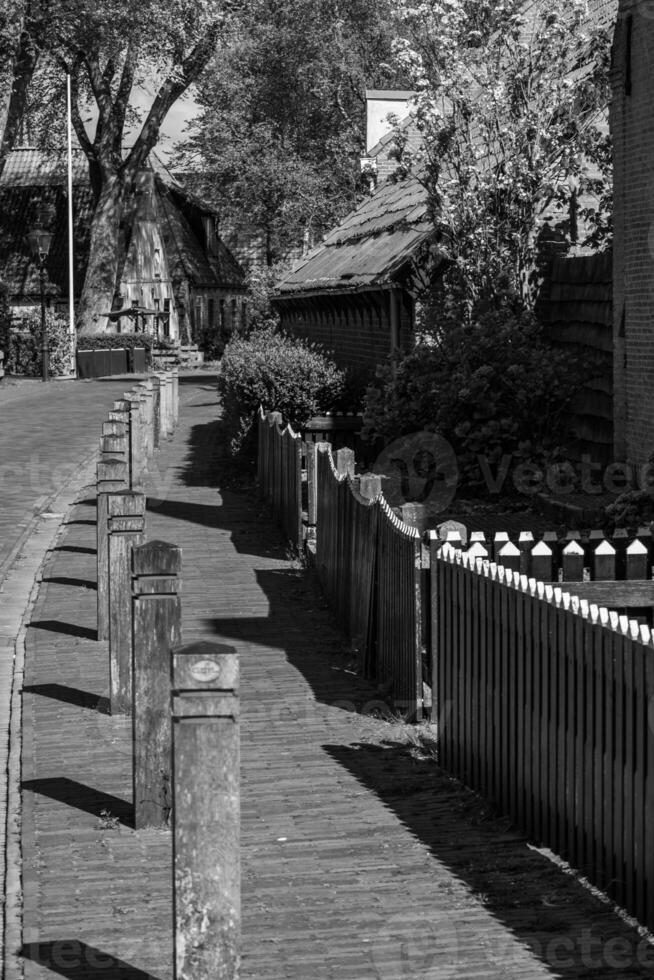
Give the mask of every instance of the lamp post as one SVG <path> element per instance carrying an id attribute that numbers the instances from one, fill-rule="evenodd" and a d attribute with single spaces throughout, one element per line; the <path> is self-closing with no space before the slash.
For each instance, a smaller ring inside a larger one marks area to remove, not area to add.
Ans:
<path id="1" fill-rule="evenodd" d="M 46 229 L 43 212 L 37 216 L 36 226 L 28 233 L 27 237 L 32 253 L 38 262 L 39 272 L 41 313 L 41 341 L 42 363 L 42 382 L 49 382 L 49 341 L 46 328 L 45 293 L 45 278 L 46 274 L 45 265 L 52 239 L 52 233 Z"/>

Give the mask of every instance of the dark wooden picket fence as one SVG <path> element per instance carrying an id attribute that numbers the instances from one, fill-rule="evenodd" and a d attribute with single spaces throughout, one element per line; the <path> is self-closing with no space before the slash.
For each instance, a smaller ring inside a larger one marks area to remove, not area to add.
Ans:
<path id="1" fill-rule="evenodd" d="M 317 443 L 301 450 L 306 463 L 308 524 L 315 527 L 316 570 L 337 618 L 359 649 L 364 674 L 377 680 L 384 693 L 418 720 L 431 695 L 431 717 L 437 721 L 441 764 L 473 788 L 491 799 L 536 841 L 556 850 L 647 927 L 654 928 L 654 629 L 650 628 L 654 598 L 652 533 L 649 528 L 616 531 L 609 537 L 599 530 L 541 535 L 473 532 L 465 545 L 452 530 L 444 541 L 432 530 L 421 539 L 418 531 L 399 520 L 381 495 L 379 477 L 355 474 L 354 453 Z M 272 494 L 264 449 L 260 459 L 262 485 Z"/>
<path id="2" fill-rule="evenodd" d="M 617 613 L 483 559 L 445 546 L 432 534 L 431 578 L 433 693 L 439 719 L 439 741 L 442 765 L 495 802 L 533 838 L 564 856 L 589 879 L 650 928 L 654 925 L 654 649 L 650 628 Z"/>
<path id="3" fill-rule="evenodd" d="M 274 516 L 279 521 L 286 536 L 294 547 L 301 548 L 303 539 L 302 503 L 302 440 L 289 425 L 283 426 L 281 413 L 272 412 L 265 415 L 260 408 L 258 416 L 258 478 L 264 493 L 271 505 Z"/>
<path id="4" fill-rule="evenodd" d="M 414 718 L 422 718 L 423 663 L 422 608 L 421 596 L 422 544 L 417 530 L 402 523 L 392 511 L 379 491 L 379 480 L 366 485 L 353 477 L 353 467 L 335 465 L 330 446 L 322 442 L 317 451 L 317 507 L 316 570 L 337 617 L 358 650 L 365 675 L 377 681 L 398 707 Z"/>

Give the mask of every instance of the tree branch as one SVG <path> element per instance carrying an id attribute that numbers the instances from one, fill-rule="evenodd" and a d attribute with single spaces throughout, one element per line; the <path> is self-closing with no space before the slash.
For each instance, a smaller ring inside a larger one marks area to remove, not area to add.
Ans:
<path id="1" fill-rule="evenodd" d="M 127 50 L 117 93 L 113 105 L 113 114 L 115 126 L 113 151 L 120 156 L 122 145 L 122 140 L 127 108 L 134 80 L 137 60 L 135 46 L 130 38 Z"/>
<path id="2" fill-rule="evenodd" d="M 219 27 L 215 26 L 202 41 L 198 42 L 190 53 L 183 61 L 178 72 L 168 77 L 161 85 L 135 143 L 124 164 L 124 172 L 133 177 L 144 164 L 150 152 L 156 144 L 162 124 L 168 111 L 187 89 L 199 76 L 208 63 L 214 52 Z"/>

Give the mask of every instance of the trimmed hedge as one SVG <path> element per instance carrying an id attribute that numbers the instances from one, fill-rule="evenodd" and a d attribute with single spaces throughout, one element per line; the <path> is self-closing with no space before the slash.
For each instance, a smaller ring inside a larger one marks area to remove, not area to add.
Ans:
<path id="1" fill-rule="evenodd" d="M 141 333 L 137 334 L 124 334 L 105 333 L 101 334 L 79 334 L 77 338 L 77 350 L 127 349 L 144 348 L 149 352 L 153 346 L 160 346 L 159 343 L 154 344 L 154 338 L 150 335 Z"/>
<path id="2" fill-rule="evenodd" d="M 261 403 L 266 409 L 279 411 L 294 427 L 299 427 L 312 416 L 331 409 L 341 396 L 344 385 L 344 374 L 321 348 L 306 341 L 277 332 L 270 325 L 244 336 L 237 334 L 226 345 L 218 378 L 218 388 L 222 399 L 225 419 L 232 433 L 232 451 L 237 452 L 250 446 L 255 413 Z"/>

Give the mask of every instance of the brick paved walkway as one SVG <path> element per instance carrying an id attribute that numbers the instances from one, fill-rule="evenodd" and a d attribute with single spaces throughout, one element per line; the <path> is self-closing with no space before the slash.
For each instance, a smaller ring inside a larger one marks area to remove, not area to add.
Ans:
<path id="1" fill-rule="evenodd" d="M 414 731 L 349 710 L 375 695 L 350 672 L 342 641 L 308 575 L 288 562 L 282 543 L 251 494 L 220 489 L 222 442 L 214 390 L 206 378 L 183 379 L 180 427 L 174 440 L 157 453 L 151 469 L 148 535 L 182 545 L 184 566 L 184 639 L 209 638 L 234 643 L 241 657 L 242 767 L 243 980 L 414 980 L 613 977 L 653 977 L 654 953 L 615 915 L 436 767 L 429 728 Z M 26 980 L 63 976 L 77 980 L 167 980 L 171 977 L 170 840 L 168 832 L 134 832 L 130 822 L 130 725 L 107 714 L 107 647 L 95 639 L 94 499 L 90 487 L 80 495 L 47 562 L 27 633 L 23 765 L 24 929 L 22 957 Z"/>

